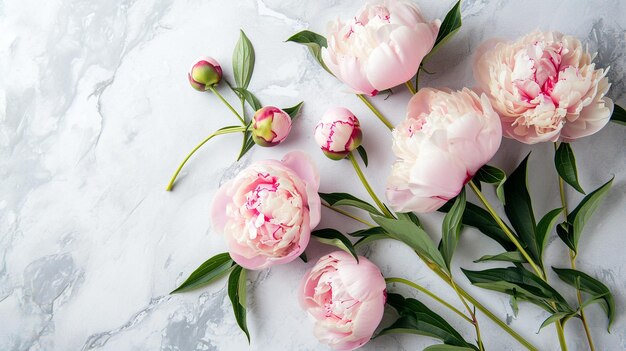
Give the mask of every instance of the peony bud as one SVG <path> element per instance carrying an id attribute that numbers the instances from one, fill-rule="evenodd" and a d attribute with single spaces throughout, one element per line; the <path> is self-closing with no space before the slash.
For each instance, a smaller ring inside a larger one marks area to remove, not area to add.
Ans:
<path id="1" fill-rule="evenodd" d="M 345 108 L 336 107 L 330 109 L 323 115 L 322 119 L 317 125 L 315 131 L 315 139 L 318 144 L 326 156 L 334 160 L 339 160 L 344 158 L 352 151 L 361 145 L 362 137 L 359 120 L 352 112 Z"/>
<path id="2" fill-rule="evenodd" d="M 188 72 L 188 78 L 190 83 L 193 88 L 199 91 L 204 91 L 208 90 L 208 87 L 218 84 L 222 77 L 222 70 L 219 64 L 215 59 L 205 56 L 196 60 Z"/>
<path id="3" fill-rule="evenodd" d="M 285 111 L 273 106 L 267 106 L 258 110 L 253 117 L 252 132 L 252 136 L 255 143 L 260 146 L 267 147 L 271 147 L 277 145 L 286 139 L 291 129 L 291 118 Z"/>

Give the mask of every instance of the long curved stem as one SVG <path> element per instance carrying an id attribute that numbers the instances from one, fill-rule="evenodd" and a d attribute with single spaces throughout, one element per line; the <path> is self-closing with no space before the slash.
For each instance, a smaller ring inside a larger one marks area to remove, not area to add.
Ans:
<path id="1" fill-rule="evenodd" d="M 457 314 L 468 322 L 473 324 L 473 321 L 462 312 L 424 287 L 408 280 L 402 278 L 393 277 L 389 278 L 385 278 L 386 283 L 401 283 L 414 288 L 417 290 L 422 292 L 428 296 L 441 304 Z"/>
<path id="2" fill-rule="evenodd" d="M 451 286 L 458 296 L 464 306 L 471 317 L 471 322 L 475 329 L 477 338 L 477 341 L 480 351 L 484 351 L 484 348 L 482 340 L 481 335 L 479 324 L 474 311 L 468 305 L 465 298 L 461 294 L 458 287 L 450 275 L 450 280 Z"/>
<path id="3" fill-rule="evenodd" d="M 383 204 L 377 196 L 369 184 L 358 163 L 352 152 L 348 153 L 348 157 L 352 164 L 359 178 L 368 192 L 383 214 L 389 218 L 395 218 Z"/>
<path id="4" fill-rule="evenodd" d="M 480 190 L 475 184 L 473 180 L 468 183 L 471 188 L 485 207 L 492 217 L 503 231 L 516 247 L 531 266 L 536 273 L 541 279 L 545 280 L 545 276 L 543 271 L 534 261 L 515 236 L 505 224 L 495 210 L 484 196 Z"/>
<path id="5" fill-rule="evenodd" d="M 227 129 L 219 130 L 211 134 L 197 145 L 185 158 L 181 163 L 175 172 L 167 186 L 165 191 L 171 191 L 174 185 L 176 179 L 183 167 L 193 154 L 207 142 L 214 137 L 220 135 L 233 133 L 238 132 L 242 132 L 246 130 L 245 126 L 238 128 L 231 128 Z"/>
<path id="6" fill-rule="evenodd" d="M 405 84 L 410 92 L 414 95 L 415 93 L 416 95 L 416 89 L 413 85 L 411 81 L 410 80 L 406 82 L 405 83 Z"/>
<path id="7" fill-rule="evenodd" d="M 214 86 L 209 86 L 209 89 L 224 103 L 239 120 L 244 125 L 246 124 L 245 121 L 239 113 L 235 110 L 231 104 L 227 102 L 223 96 L 216 90 Z"/>
<path id="8" fill-rule="evenodd" d="M 595 351 L 595 347 L 587 321 L 586 316 L 582 307 L 583 303 L 582 295 L 580 289 L 576 288 L 577 298 L 580 308 L 580 318 L 584 328 L 590 350 L 591 351 Z M 558 177 L 560 198 L 563 210 L 563 215 L 566 222 L 569 213 L 565 194 L 564 183 L 563 179 L 559 175 Z M 570 249 L 569 250 L 570 265 L 572 269 L 576 270 L 576 259 L 577 253 Z M 555 153 L 558 147 L 557 143 L 554 144 Z"/>
<path id="9" fill-rule="evenodd" d="M 335 207 L 334 207 L 322 202 L 322 206 L 334 211 L 345 216 L 353 219 L 370 227 L 373 227 L 374 225 L 359 217 L 348 212 Z"/>
<path id="10" fill-rule="evenodd" d="M 391 131 L 394 127 L 392 123 L 383 116 L 381 112 L 377 109 L 361 94 L 356 94 L 359 99 L 380 119 Z"/>

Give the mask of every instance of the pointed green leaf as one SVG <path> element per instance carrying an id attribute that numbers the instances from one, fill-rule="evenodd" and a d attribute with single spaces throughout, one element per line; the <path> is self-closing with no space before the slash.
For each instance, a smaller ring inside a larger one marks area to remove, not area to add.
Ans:
<path id="1" fill-rule="evenodd" d="M 613 113 L 610 120 L 615 123 L 626 125 L 626 110 L 620 106 L 618 105 L 614 105 L 614 108 Z"/>
<path id="2" fill-rule="evenodd" d="M 240 32 L 240 37 L 235 47 L 232 62 L 236 86 L 239 88 L 247 88 L 254 70 L 255 58 L 255 54 L 253 46 L 243 31 L 242 29 Z"/>
<path id="3" fill-rule="evenodd" d="M 455 201 L 449 212 L 445 215 L 442 226 L 442 238 L 440 251 L 449 270 L 452 258 L 457 245 L 462 225 L 462 219 L 465 208 L 466 202 L 465 190 L 463 188 L 458 196 L 457 196 Z"/>
<path id="4" fill-rule="evenodd" d="M 378 225 L 377 227 L 373 227 L 361 230 L 360 230 L 350 233 L 347 234 L 354 237 L 362 237 L 379 234 L 385 234 L 386 236 L 386 231 L 380 227 Z"/>
<path id="5" fill-rule="evenodd" d="M 347 193 L 319 193 L 320 197 L 331 206 L 335 207 L 338 206 L 350 206 L 359 208 L 373 214 L 382 216 L 381 212 L 370 204 L 354 196 Z"/>
<path id="6" fill-rule="evenodd" d="M 568 216 L 568 221 L 571 225 L 570 235 L 571 235 L 573 245 L 577 248 L 578 243 L 584 227 L 587 222 L 598 207 L 601 201 L 607 194 L 612 184 L 614 178 L 610 178 L 612 179 L 591 193 L 585 196 L 579 204 Z"/>
<path id="7" fill-rule="evenodd" d="M 368 158 L 367 153 L 365 149 L 361 144 L 357 149 L 358 153 L 362 159 L 365 166 L 366 168 L 368 165 Z"/>
<path id="8" fill-rule="evenodd" d="M 470 226 L 475 228 L 500 244 L 505 250 L 509 251 L 516 250 L 515 246 L 489 213 L 485 210 L 474 204 L 467 202 L 462 221 L 464 225 Z M 444 212 L 448 212 L 452 205 L 453 200 L 451 200 L 438 210 Z"/>
<path id="9" fill-rule="evenodd" d="M 422 257 L 436 264 L 445 271 L 448 271 L 445 261 L 432 240 L 424 230 L 411 221 L 406 219 L 392 219 L 371 214 L 372 219 L 384 229 L 391 238 L 398 240 L 406 244 L 418 253 Z"/>
<path id="10" fill-rule="evenodd" d="M 506 268 L 497 268 L 480 271 L 473 271 L 462 269 L 472 284 L 487 289 L 504 293 L 509 295 L 513 295 L 519 300 L 526 300 L 543 308 L 552 313 L 557 312 L 572 312 L 573 310 L 562 296 L 547 283 L 535 275 L 523 268 L 517 267 L 510 267 Z M 551 306 L 553 302 L 556 306 L 556 310 Z"/>
<path id="11" fill-rule="evenodd" d="M 255 145 L 254 141 L 252 138 L 251 133 L 247 131 L 247 132 L 244 133 L 244 141 L 238 157 L 237 160 L 238 161 Z"/>
<path id="12" fill-rule="evenodd" d="M 326 228 L 324 229 L 316 230 L 311 233 L 314 238 L 320 242 L 325 244 L 334 246 L 351 254 L 355 259 L 358 264 L 359 259 L 354 247 L 350 240 L 346 237 L 340 232 L 334 229 Z"/>
<path id="13" fill-rule="evenodd" d="M 567 183 L 580 193 L 585 194 L 584 190 L 582 188 L 579 183 L 577 170 L 575 156 L 571 147 L 569 143 L 561 142 L 555 153 L 554 161 L 556 169 L 560 177 Z"/>
<path id="14" fill-rule="evenodd" d="M 297 118 L 302 107 L 304 102 L 303 101 L 293 106 L 283 109 L 290 117 L 292 121 L 296 119 Z"/>
<path id="15" fill-rule="evenodd" d="M 210 258 L 201 265 L 177 288 L 169 294 L 172 294 L 191 290 L 210 283 L 218 279 L 228 272 L 232 268 L 235 263 L 231 258 L 228 253 L 221 253 Z"/>
<path id="16" fill-rule="evenodd" d="M 533 260 L 540 262 L 539 251 L 539 247 L 537 243 L 536 224 L 529 192 L 527 186 L 527 166 L 528 156 L 525 158 L 504 184 L 504 190 L 506 202 L 504 207 L 505 212 L 517 234 L 532 256 Z"/>
<path id="17" fill-rule="evenodd" d="M 575 252 L 577 252 L 577 248 L 573 240 L 572 231 L 572 227 L 569 223 L 565 222 L 564 222 L 557 225 L 556 230 L 557 234 L 559 237 L 569 248 Z"/>
<path id="18" fill-rule="evenodd" d="M 537 226 L 536 232 L 537 238 L 537 244 L 539 251 L 539 258 L 542 260 L 544 250 L 545 250 L 551 230 L 555 226 L 557 221 L 563 210 L 563 208 L 557 208 L 547 213 L 539 222 Z"/>
<path id="19" fill-rule="evenodd" d="M 250 336 L 247 328 L 246 315 L 246 270 L 237 264 L 229 276 L 228 285 L 228 295 L 232 304 L 235 317 L 238 325 L 245 334 L 250 343 Z"/>
<path id="20" fill-rule="evenodd" d="M 231 88 L 240 98 L 245 100 L 250 106 L 254 111 L 256 111 L 262 108 L 264 106 L 262 104 L 256 96 L 245 88 L 238 88 L 232 87 L 234 88 Z"/>
<path id="21" fill-rule="evenodd" d="M 332 75 L 332 73 L 327 67 L 324 63 L 322 57 L 321 53 L 322 49 L 327 47 L 327 41 L 325 37 L 314 32 L 308 30 L 304 30 L 297 33 L 290 37 L 287 41 L 289 42 L 293 42 L 307 46 L 312 54 L 316 60 L 326 71 Z"/>
<path id="22" fill-rule="evenodd" d="M 475 173 L 474 179 L 484 183 L 493 184 L 496 186 L 496 194 L 499 200 L 505 205 L 504 184 L 507 178 L 505 172 L 498 168 L 489 165 L 485 165 L 480 168 L 476 174 Z"/>
<path id="23" fill-rule="evenodd" d="M 440 26 L 438 34 L 433 48 L 427 56 L 429 58 L 452 37 L 460 28 L 462 24 L 462 19 L 461 15 L 460 6 L 461 0 L 459 0 L 446 15 L 443 21 Z"/>
<path id="24" fill-rule="evenodd" d="M 563 319 L 566 317 L 574 315 L 576 313 L 568 312 L 556 312 L 550 316 L 545 320 L 544 320 L 539 329 L 537 333 L 542 329 L 547 326 L 555 322 Z"/>
<path id="25" fill-rule="evenodd" d="M 515 294 L 516 293 L 513 293 L 510 298 L 510 305 L 513 311 L 514 316 L 517 317 L 519 312 L 519 308 L 517 298 Z"/>
<path id="26" fill-rule="evenodd" d="M 376 337 L 389 334 L 408 333 L 429 336 L 442 340 L 445 344 L 468 347 L 472 347 L 463 338 L 446 320 L 417 300 L 412 298 L 405 298 L 398 294 L 389 293 L 387 297 L 387 303 L 399 312 L 400 318 L 393 324 L 389 327 L 381 331 Z"/>
<path id="27" fill-rule="evenodd" d="M 309 262 L 308 261 L 308 259 L 305 251 L 303 251 L 301 255 L 298 257 L 305 263 Z"/>
<path id="28" fill-rule="evenodd" d="M 592 295 L 592 299 L 599 303 L 606 313 L 609 321 L 607 328 L 610 332 L 610 328 L 614 320 L 615 314 L 615 304 L 613 296 L 607 286 L 601 282 L 583 272 L 572 269 L 561 269 L 552 267 L 559 277 L 560 279 L 582 291 Z"/>
<path id="29" fill-rule="evenodd" d="M 511 252 L 506 252 L 494 255 L 485 255 L 473 262 L 479 263 L 477 262 L 496 261 L 510 262 L 519 263 L 525 263 L 526 261 L 519 251 L 509 251 Z"/>
<path id="30" fill-rule="evenodd" d="M 369 244 L 369 243 L 380 240 L 385 239 L 389 239 L 390 237 L 386 234 L 372 234 L 374 235 L 370 235 L 362 237 L 354 244 L 355 249 L 363 245 Z"/>
<path id="31" fill-rule="evenodd" d="M 398 219 L 404 220 L 408 220 L 412 222 L 418 226 L 421 226 L 420 221 L 416 214 L 412 212 L 396 212 L 396 215 Z"/>

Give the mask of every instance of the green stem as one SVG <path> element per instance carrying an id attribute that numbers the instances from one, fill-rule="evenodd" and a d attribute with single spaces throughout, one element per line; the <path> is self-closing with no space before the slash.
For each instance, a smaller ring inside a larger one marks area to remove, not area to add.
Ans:
<path id="1" fill-rule="evenodd" d="M 416 289 L 417 290 L 422 292 L 428 296 L 441 304 L 457 314 L 470 323 L 474 322 L 462 312 L 424 287 L 410 281 L 402 278 L 393 277 L 391 278 L 385 278 L 386 283 L 401 283 L 407 285 Z"/>
<path id="2" fill-rule="evenodd" d="M 595 351 L 595 347 L 583 308 L 583 301 L 581 292 L 579 288 L 576 288 L 577 298 L 580 308 L 580 318 L 584 328 L 590 351 Z M 565 194 L 564 183 L 563 179 L 559 175 L 558 177 L 560 198 L 563 210 L 564 221 L 567 221 L 568 213 L 569 213 Z M 570 265 L 572 269 L 576 270 L 576 259 L 577 253 L 570 249 L 569 250 Z M 554 145 L 555 153 L 558 148 L 559 147 L 555 141 Z"/>
<path id="3" fill-rule="evenodd" d="M 231 104 L 227 102 L 221 94 L 216 90 L 214 86 L 209 86 L 209 89 L 228 107 L 231 111 L 241 122 L 244 126 L 246 125 L 245 121 L 239 113 L 235 110 Z"/>
<path id="4" fill-rule="evenodd" d="M 214 137 L 220 135 L 233 133 L 238 132 L 242 132 L 246 130 L 245 126 L 238 128 L 231 128 L 227 129 L 219 130 L 211 134 L 197 145 L 185 158 L 179 166 L 172 177 L 166 188 L 166 191 L 171 191 L 174 185 L 175 180 L 185 164 L 195 152 L 207 142 Z"/>
<path id="5" fill-rule="evenodd" d="M 389 130 L 393 130 L 394 127 L 392 123 L 387 120 L 382 114 L 382 113 L 375 108 L 362 94 L 356 94 L 363 103 L 389 128 Z"/>
<path id="6" fill-rule="evenodd" d="M 389 218 L 395 218 L 383 204 L 377 196 L 369 184 L 358 163 L 352 152 L 348 153 L 348 157 L 352 164 L 359 178 L 369 194 L 372 198 L 383 214 Z"/>
<path id="7" fill-rule="evenodd" d="M 346 211 L 331 206 L 327 204 L 322 202 L 322 206 L 323 206 L 338 213 L 355 220 L 370 227 L 373 227 L 374 225 L 361 218 Z"/>
<path id="8" fill-rule="evenodd" d="M 562 351 L 566 351 L 568 350 L 566 342 L 564 335 L 563 325 L 562 325 L 561 321 L 558 321 L 554 324 L 556 324 L 557 333 L 560 346 L 560 347 Z"/>
<path id="9" fill-rule="evenodd" d="M 469 306 L 466 301 L 466 300 L 461 294 L 458 287 L 450 275 L 449 280 L 453 289 L 457 294 L 462 303 L 471 317 L 471 322 L 474 326 L 476 331 L 477 341 L 480 351 L 484 351 L 484 347 L 482 341 L 480 329 L 478 321 L 474 312 Z"/>
<path id="10" fill-rule="evenodd" d="M 422 66 L 421 64 L 418 68 L 415 78 L 415 90 L 418 91 L 419 89 L 419 76 L 421 69 L 422 71 Z"/>
<path id="11" fill-rule="evenodd" d="M 410 80 L 406 82 L 405 83 L 405 84 L 409 90 L 413 95 L 416 94 L 416 90 L 413 86 L 412 82 Z"/>
<path id="12" fill-rule="evenodd" d="M 542 269 L 541 270 L 531 257 L 523 247 L 516 237 L 503 222 L 495 210 L 484 196 L 480 190 L 475 184 L 472 179 L 468 184 L 483 204 L 492 217 L 503 231 L 516 247 L 531 266 L 536 273 L 541 279 L 545 280 L 545 276 Z"/>

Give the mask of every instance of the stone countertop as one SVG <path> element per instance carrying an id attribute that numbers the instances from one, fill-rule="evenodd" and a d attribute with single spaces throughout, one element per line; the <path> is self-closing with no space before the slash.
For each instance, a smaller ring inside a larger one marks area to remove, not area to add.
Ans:
<path id="1" fill-rule="evenodd" d="M 348 191 L 367 199 L 348 162 L 331 162 L 317 150 L 311 134 L 316 121 L 329 106 L 347 106 L 360 117 L 365 133 L 364 145 L 370 154 L 370 167 L 365 171 L 378 192 L 382 192 L 391 161 L 389 133 L 344 86 L 320 69 L 303 47 L 283 41 L 303 28 L 323 32 L 329 19 L 352 16 L 362 2 L 342 0 L 296 1 L 262 0 L 216 1 L 138 0 L 0 1 L 0 285 L 0 350 L 325 350 L 313 337 L 312 324 L 297 305 L 296 286 L 308 266 L 301 261 L 250 274 L 248 321 L 253 343 L 249 347 L 235 322 L 223 282 L 185 294 L 167 295 L 207 258 L 226 249 L 222 238 L 212 231 L 208 213 L 212 197 L 220 185 L 256 159 L 279 158 L 292 149 L 304 149 L 312 155 L 322 172 L 322 192 Z M 474 85 L 471 70 L 472 51 L 485 39 L 496 36 L 513 39 L 539 27 L 579 36 L 597 54 L 598 67 L 611 67 L 609 77 L 613 85 L 608 95 L 622 105 L 626 104 L 624 77 L 626 70 L 626 1 L 513 1 L 465 0 L 462 5 L 464 27 L 426 66 L 434 75 L 422 74 L 421 86 L 460 88 Z M 614 187 L 584 231 L 578 267 L 608 284 L 615 296 L 618 314 L 611 334 L 606 333 L 606 317 L 597 305 L 587 309 L 598 351 L 626 349 L 626 285 L 624 219 L 626 212 L 626 130 L 611 123 L 599 133 L 574 143 L 583 188 L 594 189 L 615 174 Z M 193 91 L 185 78 L 191 61 L 203 54 L 218 59 L 231 76 L 231 53 L 242 27 L 256 48 L 256 67 L 250 88 L 264 103 L 288 107 L 304 99 L 306 105 L 287 142 L 272 149 L 254 148 L 241 162 L 233 162 L 241 140 L 238 135 L 221 137 L 210 142 L 188 163 L 173 193 L 163 191 L 173 171 L 187 152 L 213 130 L 236 122 L 214 96 Z M 542 350 L 557 350 L 558 342 L 552 326 L 536 332 L 548 313 L 524 302 L 515 318 L 506 296 L 469 286 L 458 267 L 489 267 L 471 262 L 482 255 L 498 253 L 497 245 L 473 229 L 465 229 L 455 260 L 455 272 L 460 283 Z M 558 189 L 552 163 L 552 144 L 526 146 L 507 140 L 493 162 L 509 171 L 532 149 L 530 185 L 537 214 L 559 206 Z M 454 294 L 400 243 L 383 241 L 372 244 L 365 252 L 387 275 L 411 278 L 457 305 Z M 434 343 L 433 339 L 415 335 L 381 336 L 362 349 L 417 350 Z M 519 344 L 479 314 L 487 350 L 521 350 Z M 373 101 L 394 122 L 402 120 L 409 95 L 401 86 L 391 97 L 377 96 Z M 548 266 L 568 266 L 566 248 L 553 232 L 546 256 Z M 565 326 L 570 350 L 586 350 L 586 340 L 578 319 Z M 428 18 L 443 18 L 453 1 L 418 1 Z M 422 300 L 445 317 L 471 341 L 473 329 L 423 296 Z M 321 226 L 350 230 L 358 227 L 324 209 Z M 442 215 L 422 216 L 429 232 L 437 234 Z M 314 243 L 307 253 L 313 261 L 331 248 Z M 574 292 L 550 277 L 572 302 Z M 391 286 L 389 290 L 415 294 L 407 288 Z M 567 192 L 573 204 L 581 195 Z"/>

